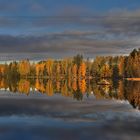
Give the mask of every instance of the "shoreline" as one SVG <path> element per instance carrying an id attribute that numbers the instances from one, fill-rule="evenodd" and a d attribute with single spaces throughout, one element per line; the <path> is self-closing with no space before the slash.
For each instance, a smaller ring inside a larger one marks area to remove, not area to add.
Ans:
<path id="1" fill-rule="evenodd" d="M 126 78 L 126 80 L 131 81 L 140 81 L 140 78 Z"/>

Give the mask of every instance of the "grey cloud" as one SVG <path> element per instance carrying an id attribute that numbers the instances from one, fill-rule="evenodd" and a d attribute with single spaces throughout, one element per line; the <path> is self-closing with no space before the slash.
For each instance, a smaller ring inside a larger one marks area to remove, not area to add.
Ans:
<path id="1" fill-rule="evenodd" d="M 83 16 L 79 14 L 74 16 L 71 12 L 71 16 L 68 11 L 64 14 L 60 13 L 58 15 L 50 17 L 45 16 L 39 17 L 1 17 L 0 20 L 0 28 L 8 28 L 8 27 L 13 29 L 25 27 L 25 31 L 30 28 L 34 28 L 37 32 L 36 34 L 29 36 L 14 36 L 0 35 L 0 48 L 1 52 L 21 52 L 40 53 L 45 52 L 54 54 L 58 54 L 61 56 L 66 54 L 70 54 L 81 53 L 92 57 L 96 55 L 109 54 L 127 54 L 134 48 L 138 48 L 140 45 L 139 36 L 140 38 L 140 10 L 131 11 L 123 10 L 117 12 L 107 13 L 103 15 L 93 16 Z M 38 30 L 41 28 L 47 31 L 46 27 L 47 28 L 51 27 L 58 28 L 64 25 L 67 27 L 70 25 L 74 26 L 74 28 L 70 30 L 70 29 L 58 32 L 49 33 L 45 33 L 45 35 L 41 35 L 41 31 Z M 76 30 L 78 24 L 81 28 L 81 30 Z M 84 26 L 85 27 L 89 27 L 90 30 L 85 30 Z M 38 32 L 40 36 L 36 36 Z"/>
<path id="2" fill-rule="evenodd" d="M 109 31 L 119 33 L 124 33 L 126 35 L 137 35 L 137 34 L 139 35 L 140 28 L 139 24 L 140 26 L 140 10 L 133 11 L 129 11 L 125 10 L 123 11 L 118 12 L 114 13 L 116 12 L 107 15 L 107 16 L 103 22 L 102 24 L 106 29 L 107 27 Z"/>
<path id="3" fill-rule="evenodd" d="M 47 52 L 45 53 L 59 54 L 62 58 L 63 54 L 64 54 L 68 53 L 72 55 L 75 54 L 80 53 L 91 56 L 106 54 L 112 54 L 116 53 L 116 54 L 120 52 L 120 50 L 123 52 L 128 53 L 127 49 L 131 49 L 133 46 L 138 47 L 139 42 L 135 42 L 135 40 L 111 40 L 103 40 L 105 39 L 99 40 L 95 39 L 91 39 L 90 36 L 96 34 L 96 32 L 73 32 L 67 33 L 69 32 L 63 32 L 61 36 L 61 33 L 50 34 L 42 36 L 4 36 L 0 35 L 0 47 L 1 53 L 4 52 L 9 52 L 9 53 L 13 52 L 17 52 L 36 53 L 42 53 Z"/>

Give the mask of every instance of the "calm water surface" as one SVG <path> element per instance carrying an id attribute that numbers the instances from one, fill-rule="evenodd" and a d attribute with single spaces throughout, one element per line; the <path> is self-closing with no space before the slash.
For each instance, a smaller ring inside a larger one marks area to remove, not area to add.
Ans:
<path id="1" fill-rule="evenodd" d="M 140 110 L 139 112 L 140 104 L 140 82 L 129 82 L 119 81 L 114 83 L 110 81 L 111 85 L 102 85 L 97 82 L 93 81 L 88 82 L 86 81 L 72 81 L 60 80 L 62 81 L 35 79 L 37 80 L 30 80 L 24 79 L 16 81 L 8 81 L 1 78 L 0 86 L 1 90 L 0 91 L 0 140 L 19 140 L 17 139 L 24 140 L 54 140 L 58 139 L 63 140 L 86 140 L 91 140 L 95 139 L 100 140 L 140 140 Z"/>

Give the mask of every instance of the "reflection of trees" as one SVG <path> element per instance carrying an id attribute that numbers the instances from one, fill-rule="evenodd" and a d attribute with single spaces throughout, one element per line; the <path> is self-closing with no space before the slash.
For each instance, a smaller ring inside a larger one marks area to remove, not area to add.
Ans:
<path id="1" fill-rule="evenodd" d="M 140 109 L 140 82 L 136 82 L 128 81 L 130 82 L 122 81 L 118 81 L 118 82 L 117 84 L 115 80 L 115 83 L 112 84 L 108 86 L 109 85 L 95 85 L 94 83 L 93 89 L 94 95 L 95 95 L 97 99 L 108 98 L 112 99 L 113 98 L 121 100 L 128 100 L 131 105 L 135 108 L 136 108 L 136 107 Z"/>
<path id="2" fill-rule="evenodd" d="M 69 93 L 67 83 L 65 80 L 64 83 L 61 88 L 62 97 L 63 96 L 70 96 Z"/>
<path id="3" fill-rule="evenodd" d="M 52 80 L 49 79 L 47 83 L 46 84 L 46 92 L 48 96 L 53 96 L 54 91 L 53 90 L 53 85 Z"/>
<path id="4" fill-rule="evenodd" d="M 96 84 L 93 88 L 93 91 L 96 98 L 97 99 L 109 98 L 110 88 L 110 86 L 106 85 L 101 85 L 103 86 L 97 85 Z"/>
<path id="5" fill-rule="evenodd" d="M 45 93 L 46 89 L 45 91 L 45 86 L 43 82 L 43 79 L 36 79 L 35 88 L 42 93 Z"/>
<path id="6" fill-rule="evenodd" d="M 86 80 L 84 79 L 82 79 L 78 81 L 79 83 L 79 87 L 82 94 L 84 94 L 86 91 Z"/>
<path id="7" fill-rule="evenodd" d="M 5 79 L 0 79 L 0 88 L 3 89 L 4 87 L 4 89 L 8 88 L 8 84 L 7 86 Z"/>
<path id="8" fill-rule="evenodd" d="M 82 100 L 83 99 L 83 95 L 81 91 L 80 90 L 80 89 L 75 90 L 77 91 L 73 91 L 73 98 L 78 100 Z"/>
<path id="9" fill-rule="evenodd" d="M 118 90 L 118 98 L 121 100 L 125 99 L 124 92 L 124 82 L 123 81 L 119 81 Z"/>
<path id="10" fill-rule="evenodd" d="M 137 106 L 140 110 L 140 82 L 134 82 L 130 81 L 125 83 L 125 89 L 124 87 L 125 91 L 125 97 L 131 104 L 135 109 Z"/>
<path id="11" fill-rule="evenodd" d="M 72 88 L 75 92 L 77 90 L 78 82 L 77 84 L 77 79 L 74 79 L 72 83 Z"/>
<path id="12" fill-rule="evenodd" d="M 136 107 L 140 108 L 140 82 L 135 82 L 117 81 L 109 81 L 110 84 L 108 85 L 100 85 L 94 80 L 90 80 L 90 81 L 83 78 L 79 79 L 72 78 L 64 79 L 16 79 L 5 79 L 1 78 L 0 81 L 0 89 L 9 89 L 10 91 L 15 92 L 23 93 L 27 95 L 30 93 L 30 89 L 39 91 L 39 92 L 43 94 L 46 93 L 46 95 L 51 96 L 52 96 L 56 93 L 57 94 L 61 94 L 62 96 L 71 97 L 78 100 L 82 100 L 84 95 L 85 94 L 89 96 L 92 92 L 97 99 L 105 99 L 103 98 L 109 99 L 116 98 L 114 99 L 124 100 L 128 100 L 133 107 L 136 108 Z"/>
<path id="13" fill-rule="evenodd" d="M 61 82 L 60 81 L 56 81 L 56 90 L 59 92 L 61 88 Z"/>
<path id="14" fill-rule="evenodd" d="M 18 92 L 27 94 L 28 95 L 30 91 L 30 82 L 26 80 L 22 79 L 21 79 L 18 84 Z"/>

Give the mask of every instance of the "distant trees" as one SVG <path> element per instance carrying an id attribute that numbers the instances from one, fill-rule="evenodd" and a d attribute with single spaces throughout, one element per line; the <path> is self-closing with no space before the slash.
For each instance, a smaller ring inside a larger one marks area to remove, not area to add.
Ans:
<path id="1" fill-rule="evenodd" d="M 101 75 L 100 73 L 101 77 L 102 77 L 106 78 L 111 77 L 112 72 L 108 64 L 104 64 L 101 69 Z"/>
<path id="2" fill-rule="evenodd" d="M 135 48 L 130 54 L 127 58 L 126 56 L 125 64 L 124 65 L 126 69 L 125 70 L 125 77 L 140 77 L 140 49 L 136 50 Z"/>
<path id="3" fill-rule="evenodd" d="M 115 57 L 109 56 L 98 56 L 93 60 L 95 61 L 90 61 L 89 59 L 85 60 L 82 55 L 77 55 L 72 58 L 67 58 L 60 60 L 46 59 L 48 60 L 37 62 L 39 63 L 33 63 L 31 64 L 27 58 L 27 60 L 23 60 L 19 62 L 12 62 L 9 64 L 1 64 L 0 67 L 0 77 L 29 77 L 52 78 L 67 78 L 70 80 L 74 79 L 93 78 L 110 78 L 117 79 L 127 77 L 140 77 L 140 49 L 136 50 L 135 48 L 130 54 L 129 56 L 113 56 Z"/>
<path id="4" fill-rule="evenodd" d="M 86 67 L 87 67 L 85 63 L 86 62 L 81 62 L 81 63 L 78 70 L 78 76 L 84 78 L 85 78 L 86 74 Z"/>
<path id="5" fill-rule="evenodd" d="M 79 55 L 74 56 L 73 59 L 73 63 L 77 65 L 78 69 L 79 68 L 83 60 L 83 56 L 78 54 Z"/>
<path id="6" fill-rule="evenodd" d="M 30 64 L 29 60 L 22 60 L 24 61 L 20 61 L 18 65 L 19 74 L 22 76 L 26 76 L 30 74 Z"/>
<path id="7" fill-rule="evenodd" d="M 113 56 L 101 57 L 96 57 L 93 63 L 92 64 L 91 75 L 94 77 L 107 78 L 112 77 L 114 79 L 122 78 L 127 77 L 140 77 L 140 49 L 136 50 L 135 48 L 130 54 L 129 56 L 119 56 L 111 57 Z"/>
<path id="8" fill-rule="evenodd" d="M 15 62 L 12 62 L 8 64 L 1 64 L 0 67 L 0 77 L 4 77 L 10 79 L 16 78 L 15 79 L 19 78 L 20 75 L 18 69 L 18 63 L 14 61 Z"/>
<path id="9" fill-rule="evenodd" d="M 74 78 L 77 78 L 78 73 L 76 72 L 78 72 L 78 68 L 76 64 L 75 63 L 72 67 L 72 74 Z"/>

